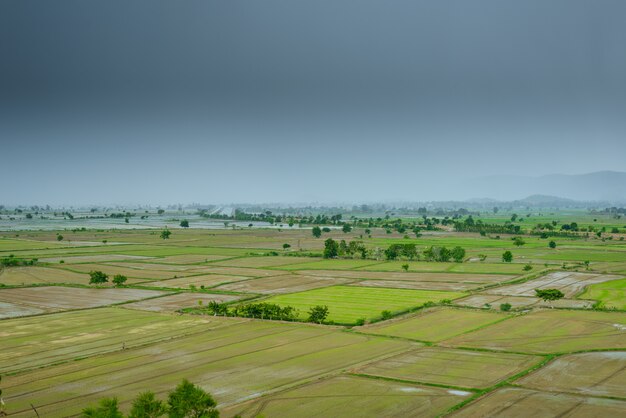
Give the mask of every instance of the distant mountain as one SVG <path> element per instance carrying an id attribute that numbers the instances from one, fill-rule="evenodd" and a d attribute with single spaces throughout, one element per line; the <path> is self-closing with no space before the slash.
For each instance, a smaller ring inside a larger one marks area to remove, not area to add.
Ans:
<path id="1" fill-rule="evenodd" d="M 577 175 L 552 174 L 538 177 L 522 176 L 495 176 L 481 177 L 465 182 L 459 191 L 465 199 L 486 198 L 495 199 L 501 201 L 510 201 L 531 199 L 535 201 L 558 198 L 579 201 L 598 201 L 622 203 L 626 202 L 626 172 L 603 171 Z M 563 205 L 568 202 L 559 202 Z"/>

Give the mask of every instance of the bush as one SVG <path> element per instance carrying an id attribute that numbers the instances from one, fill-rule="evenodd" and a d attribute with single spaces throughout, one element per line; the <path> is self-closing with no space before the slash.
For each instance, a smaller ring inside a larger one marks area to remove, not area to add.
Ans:
<path id="1" fill-rule="evenodd" d="M 381 313 L 381 319 L 383 320 L 387 320 L 393 317 L 393 315 L 391 311 L 387 310 L 383 310 Z"/>
<path id="2" fill-rule="evenodd" d="M 510 311 L 512 307 L 512 305 L 508 303 L 504 303 L 500 305 L 500 310 L 506 312 Z"/>

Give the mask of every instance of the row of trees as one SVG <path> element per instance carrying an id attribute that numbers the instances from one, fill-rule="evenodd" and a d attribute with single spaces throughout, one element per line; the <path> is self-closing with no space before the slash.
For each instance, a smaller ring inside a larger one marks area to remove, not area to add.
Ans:
<path id="1" fill-rule="evenodd" d="M 134 400 L 127 418 L 156 418 L 166 416 L 170 418 L 219 418 L 219 412 L 216 408 L 217 403 L 212 396 L 201 388 L 185 379 L 168 394 L 166 401 L 159 400 L 153 392 L 149 391 L 140 393 Z M 121 412 L 116 398 L 105 398 L 100 400 L 99 405 L 86 408 L 82 411 L 81 418 L 124 418 L 124 414 Z"/>
<path id="2" fill-rule="evenodd" d="M 217 316 L 232 316 L 261 319 L 273 320 L 296 321 L 298 318 L 299 311 L 295 308 L 291 306 L 281 306 L 276 304 L 264 302 L 241 305 L 235 306 L 231 308 L 227 305 L 211 300 L 205 309 L 208 313 Z M 309 309 L 307 321 L 321 324 L 325 321 L 329 313 L 327 305 L 316 305 Z"/>

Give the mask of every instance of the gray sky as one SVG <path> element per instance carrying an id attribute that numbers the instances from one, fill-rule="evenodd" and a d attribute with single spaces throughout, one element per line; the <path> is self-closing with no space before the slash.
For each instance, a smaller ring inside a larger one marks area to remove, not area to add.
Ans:
<path id="1" fill-rule="evenodd" d="M 0 203 L 35 203 L 304 202 L 454 199 L 454 184 L 476 176 L 506 174 L 537 176 L 550 173 L 583 173 L 600 170 L 626 171 L 626 2 L 619 0 L 372 1 L 368 0 L 163 1 L 159 0 L 57 1 L 3 0 L 0 4 L 0 175 L 4 185 Z"/>

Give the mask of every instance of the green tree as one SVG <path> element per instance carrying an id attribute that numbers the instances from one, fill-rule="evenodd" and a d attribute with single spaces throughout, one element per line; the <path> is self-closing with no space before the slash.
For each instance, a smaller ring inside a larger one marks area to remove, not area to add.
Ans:
<path id="1" fill-rule="evenodd" d="M 533 267 L 531 263 L 528 263 L 524 265 L 523 270 L 525 271 L 529 271 L 533 269 Z"/>
<path id="2" fill-rule="evenodd" d="M 291 247 L 291 245 L 287 243 L 284 243 L 282 246 L 284 250 L 286 250 Z"/>
<path id="3" fill-rule="evenodd" d="M 560 290 L 556 289 L 535 289 L 536 296 L 544 300 L 545 301 L 553 301 L 558 300 L 564 297 L 564 295 Z"/>
<path id="4" fill-rule="evenodd" d="M 322 231 L 319 226 L 314 226 L 312 229 L 312 235 L 316 238 L 317 238 L 321 237 L 322 233 Z"/>
<path id="5" fill-rule="evenodd" d="M 326 305 L 317 305 L 310 308 L 308 321 L 321 324 L 328 316 L 329 310 Z"/>
<path id="6" fill-rule="evenodd" d="M 404 264 L 401 266 L 404 271 L 407 272 L 408 272 L 409 266 L 409 264 Z"/>
<path id="7" fill-rule="evenodd" d="M 550 241 L 548 245 L 550 249 L 551 248 L 553 249 L 556 248 L 557 245 L 555 241 Z"/>
<path id="8" fill-rule="evenodd" d="M 323 254 L 324 259 L 325 258 L 335 258 L 338 256 L 339 252 L 339 244 L 334 240 L 332 238 L 328 238 L 325 242 L 325 246 Z"/>
<path id="9" fill-rule="evenodd" d="M 462 262 L 465 257 L 466 253 L 465 249 L 459 246 L 457 246 L 452 249 L 451 254 L 455 262 Z"/>
<path id="10" fill-rule="evenodd" d="M 216 403 L 212 396 L 201 388 L 193 384 L 186 379 L 182 379 L 184 380 L 177 386 L 175 390 L 169 393 L 168 398 L 169 412 L 168 414 L 170 418 L 215 418 L 219 417 L 219 411 L 215 409 Z"/>
<path id="11" fill-rule="evenodd" d="M 62 241 L 64 238 L 62 235 L 58 234 L 57 233 L 57 238 L 56 236 L 57 241 Z"/>
<path id="12" fill-rule="evenodd" d="M 139 394 L 133 402 L 128 418 L 157 418 L 165 415 L 168 411 L 165 403 L 162 401 L 156 398 L 153 392 L 148 391 Z"/>
<path id="13" fill-rule="evenodd" d="M 344 233 L 348 233 L 352 231 L 352 229 L 351 225 L 350 225 L 346 223 L 346 224 L 343 225 L 342 230 Z"/>
<path id="14" fill-rule="evenodd" d="M 108 275 L 107 275 L 101 271 L 91 271 L 89 272 L 90 278 L 89 284 L 100 284 L 107 283 L 108 281 Z"/>
<path id="15" fill-rule="evenodd" d="M 519 247 L 525 245 L 525 241 L 520 237 L 515 237 L 513 240 L 514 245 L 518 246 Z"/>
<path id="16" fill-rule="evenodd" d="M 99 403 L 98 406 L 85 408 L 81 413 L 81 417 L 86 418 L 123 418 L 123 415 L 119 409 L 118 402 L 116 398 L 102 398 Z"/>
<path id="17" fill-rule="evenodd" d="M 165 239 L 169 239 L 171 233 L 172 232 L 167 229 L 166 229 L 161 232 L 160 237 L 161 238 L 165 240 Z"/>
<path id="18" fill-rule="evenodd" d="M 500 310 L 506 312 L 511 310 L 512 306 L 510 303 L 504 303 L 500 305 Z"/>
<path id="19" fill-rule="evenodd" d="M 512 251 L 505 251 L 502 256 L 502 260 L 505 262 L 510 262 L 513 260 L 513 256 L 511 252 Z"/>
<path id="20" fill-rule="evenodd" d="M 182 220 L 180 223 L 180 227 L 187 228 L 189 228 L 189 221 L 187 220 Z"/>
<path id="21" fill-rule="evenodd" d="M 381 319 L 383 320 L 387 320 L 393 317 L 393 315 L 391 311 L 387 310 L 383 310 L 381 313 Z"/>
<path id="22" fill-rule="evenodd" d="M 127 277 L 124 275 L 118 274 L 113 277 L 112 281 L 116 286 L 120 286 L 124 285 L 127 280 Z"/>

